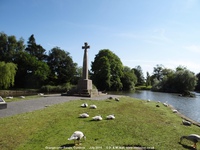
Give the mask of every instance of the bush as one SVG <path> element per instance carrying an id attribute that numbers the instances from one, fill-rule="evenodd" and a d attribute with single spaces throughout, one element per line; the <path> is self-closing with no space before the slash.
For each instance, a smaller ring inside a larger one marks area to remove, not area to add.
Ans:
<path id="1" fill-rule="evenodd" d="M 137 90 L 151 90 L 152 86 L 138 86 L 134 88 Z"/>
<path id="2" fill-rule="evenodd" d="M 73 85 L 69 84 L 71 83 L 66 83 L 66 84 L 55 86 L 50 85 L 46 85 L 41 87 L 40 91 L 46 93 L 62 93 L 67 91 L 71 89 L 72 89 Z"/>

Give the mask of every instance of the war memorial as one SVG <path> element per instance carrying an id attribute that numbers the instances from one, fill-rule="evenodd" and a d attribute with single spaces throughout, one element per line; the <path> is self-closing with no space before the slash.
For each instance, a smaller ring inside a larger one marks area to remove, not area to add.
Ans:
<path id="1" fill-rule="evenodd" d="M 102 93 L 101 92 L 97 92 L 99 91 L 95 88 L 93 88 L 93 85 L 92 80 L 89 79 L 88 74 L 89 70 L 88 72 L 88 49 L 90 49 L 90 47 L 86 41 L 84 44 L 84 46 L 82 46 L 82 49 L 84 49 L 83 64 L 82 72 L 82 76 L 81 78 L 78 82 L 78 84 L 76 88 L 74 89 L 72 89 L 66 92 L 67 93 L 63 93 L 60 95 L 65 96 L 78 96 L 87 97 L 91 97 L 100 96 L 98 95 Z"/>

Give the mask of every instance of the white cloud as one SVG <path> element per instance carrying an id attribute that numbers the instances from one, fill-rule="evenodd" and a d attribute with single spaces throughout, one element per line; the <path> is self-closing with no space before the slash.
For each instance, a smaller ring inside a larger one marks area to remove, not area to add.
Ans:
<path id="1" fill-rule="evenodd" d="M 159 45 L 168 44 L 172 42 L 172 41 L 171 39 L 167 37 L 167 34 L 166 29 L 162 28 L 159 28 L 155 29 L 149 33 L 149 37 L 148 35 L 147 38 L 146 37 L 145 42 L 152 44 Z"/>
<path id="2" fill-rule="evenodd" d="M 200 67 L 199 63 L 192 61 L 178 60 L 171 60 L 167 62 L 163 65 L 167 68 L 174 69 L 179 66 L 181 65 L 181 66 L 185 67 L 191 71 L 197 74 L 198 73 L 200 72 Z"/>
<path id="3" fill-rule="evenodd" d="M 135 33 L 125 32 L 117 34 L 116 36 L 124 38 L 133 39 L 141 40 L 146 42 L 147 43 L 158 45 L 159 45 L 171 42 L 171 39 L 166 36 L 166 29 L 162 28 L 158 28 L 156 29 L 148 30 L 138 34 L 139 33 Z"/>
<path id="4" fill-rule="evenodd" d="M 192 45 L 188 46 L 182 47 L 192 52 L 199 53 L 200 53 L 200 45 Z"/>

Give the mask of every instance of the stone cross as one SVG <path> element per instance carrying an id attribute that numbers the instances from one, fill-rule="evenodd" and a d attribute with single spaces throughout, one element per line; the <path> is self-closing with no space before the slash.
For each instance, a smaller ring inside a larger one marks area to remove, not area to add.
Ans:
<path id="1" fill-rule="evenodd" d="M 82 49 L 84 49 L 84 53 L 83 64 L 82 77 L 82 78 L 87 80 L 88 78 L 88 55 L 87 57 L 88 53 L 87 55 L 87 49 L 91 48 L 90 47 L 86 41 L 84 44 L 84 46 L 82 46 Z"/>

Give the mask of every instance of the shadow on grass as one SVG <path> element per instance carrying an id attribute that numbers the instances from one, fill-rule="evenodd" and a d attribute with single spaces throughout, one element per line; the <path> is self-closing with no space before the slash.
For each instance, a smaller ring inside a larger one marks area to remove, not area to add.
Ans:
<path id="1" fill-rule="evenodd" d="M 88 121 L 90 122 L 102 122 L 102 120 L 95 120 L 91 119 L 91 120 Z"/>
<path id="2" fill-rule="evenodd" d="M 105 102 L 111 102 L 111 100 L 105 100 Z"/>
<path id="3" fill-rule="evenodd" d="M 177 142 L 181 145 L 182 145 L 183 148 L 190 150 L 197 150 L 191 146 L 186 145 L 179 142 Z"/>

